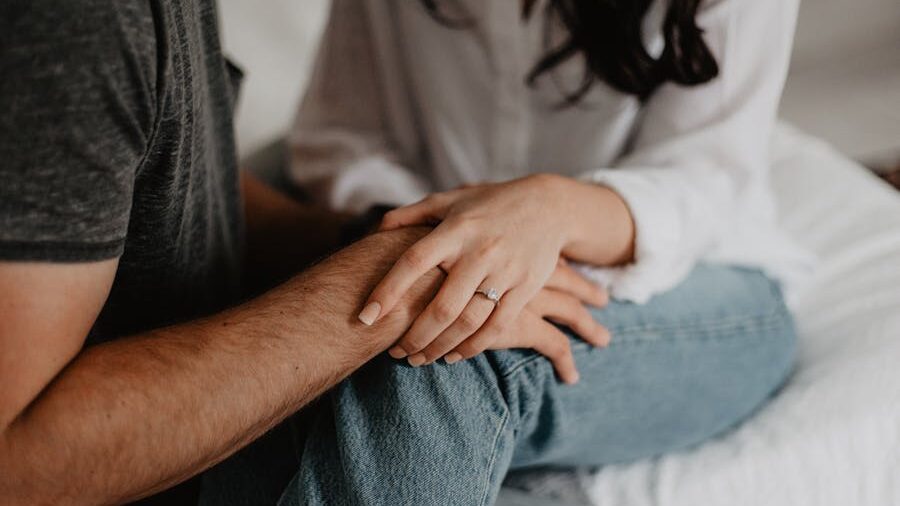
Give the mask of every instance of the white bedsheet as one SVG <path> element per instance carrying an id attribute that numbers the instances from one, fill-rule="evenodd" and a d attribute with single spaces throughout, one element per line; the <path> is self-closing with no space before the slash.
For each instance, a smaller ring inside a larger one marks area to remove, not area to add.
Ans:
<path id="1" fill-rule="evenodd" d="M 689 451 L 625 466 L 609 467 L 593 475 L 582 474 L 579 479 L 597 506 L 778 506 L 825 506 L 900 505 L 900 194 L 822 143 L 784 126 L 778 133 L 774 179 L 785 227 L 820 258 L 816 274 L 796 307 L 801 344 L 797 371 L 782 392 L 759 414 L 729 434 Z"/>

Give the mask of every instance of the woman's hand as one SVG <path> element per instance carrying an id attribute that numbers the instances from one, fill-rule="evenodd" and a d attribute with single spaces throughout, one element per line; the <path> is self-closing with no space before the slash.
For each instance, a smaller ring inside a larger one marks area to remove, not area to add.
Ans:
<path id="1" fill-rule="evenodd" d="M 595 321 L 585 306 L 604 307 L 610 300 L 605 290 L 585 279 L 560 259 L 555 270 L 546 285 L 525 307 L 540 317 L 570 328 L 584 340 L 596 346 L 606 346 L 609 342 L 609 332 Z M 480 345 L 474 341 L 466 339 L 481 327 L 495 308 L 494 303 L 484 297 L 478 296 L 469 301 L 462 315 L 433 340 L 419 351 L 409 354 L 407 359 L 412 366 L 428 365 L 445 356 L 448 363 L 452 363 L 475 356 L 487 349 L 514 348 L 506 345 L 517 341 L 516 332 L 510 331 L 492 343 Z M 400 359 L 398 351 L 414 348 L 409 342 L 414 336 L 411 328 L 391 350 L 391 355 Z"/>
<path id="2" fill-rule="evenodd" d="M 383 231 L 418 224 L 437 224 L 435 230 L 410 248 L 372 292 L 359 320 L 370 324 L 392 310 L 409 286 L 428 270 L 437 266 L 449 274 L 437 296 L 416 321 L 399 348 L 391 350 L 394 357 L 407 356 L 420 351 L 460 316 L 479 290 L 494 289 L 503 298 L 487 322 L 473 337 L 491 343 L 510 326 L 525 305 L 551 277 L 565 241 L 564 228 L 566 209 L 564 196 L 550 189 L 552 176 L 536 176 L 505 183 L 479 185 L 432 195 L 417 203 L 386 213 L 382 225 Z"/>
<path id="3" fill-rule="evenodd" d="M 554 271 L 561 253 L 572 237 L 581 203 L 575 198 L 588 196 L 575 190 L 584 184 L 558 176 L 538 175 L 504 183 L 479 185 L 433 195 L 416 204 L 392 211 L 385 216 L 382 229 L 390 229 L 418 224 L 439 223 L 436 229 L 408 250 L 375 289 L 359 318 L 368 325 L 392 310 L 397 301 L 412 283 L 431 268 L 439 265 L 449 276 L 436 296 L 400 343 L 390 351 L 393 356 L 399 358 L 417 354 L 436 339 L 457 320 L 476 321 L 465 312 L 471 301 L 485 298 L 477 291 L 495 289 L 502 299 L 485 323 L 471 336 L 469 346 L 473 349 L 487 349 L 509 329 L 525 306 L 547 282 Z"/>
<path id="4" fill-rule="evenodd" d="M 608 331 L 595 321 L 585 305 L 604 307 L 608 301 L 606 292 L 583 278 L 561 260 L 547 284 L 528 304 L 516 320 L 512 329 L 484 348 L 466 338 L 482 326 L 494 309 L 494 303 L 483 297 L 472 298 L 464 313 L 434 340 L 420 351 L 408 357 L 409 363 L 414 366 L 428 365 L 442 357 L 449 363 L 475 356 L 488 349 L 532 348 L 550 358 L 563 381 L 573 381 L 575 376 L 574 364 L 569 353 L 568 338 L 545 320 L 568 327 L 584 340 L 595 346 L 606 346 L 610 338 Z M 530 322 L 535 328 L 528 330 L 522 321 Z M 535 340 L 539 335 L 545 338 L 539 342 Z M 400 342 L 408 338 L 408 333 Z"/>

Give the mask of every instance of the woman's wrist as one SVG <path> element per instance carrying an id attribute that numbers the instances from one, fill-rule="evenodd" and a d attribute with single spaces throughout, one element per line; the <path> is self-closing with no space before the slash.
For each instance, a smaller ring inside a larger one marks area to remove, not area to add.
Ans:
<path id="1" fill-rule="evenodd" d="M 614 190 L 606 186 L 583 182 L 570 178 L 553 175 L 556 179 L 549 183 L 560 218 L 559 225 L 563 231 L 564 241 L 562 249 L 563 256 L 572 260 L 602 266 L 624 265 L 634 260 L 635 226 L 629 207 L 621 196 Z"/>

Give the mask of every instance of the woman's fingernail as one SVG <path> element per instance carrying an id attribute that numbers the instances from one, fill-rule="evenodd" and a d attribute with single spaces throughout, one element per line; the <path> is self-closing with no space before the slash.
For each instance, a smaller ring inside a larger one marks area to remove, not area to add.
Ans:
<path id="1" fill-rule="evenodd" d="M 409 357 L 407 360 L 409 364 L 414 367 L 418 367 L 423 365 L 427 360 L 424 354 L 419 353 Z"/>
<path id="2" fill-rule="evenodd" d="M 388 352 L 391 357 L 399 360 L 405 358 L 407 354 L 404 349 L 399 346 L 394 346 L 396 347 L 391 348 Z"/>
<path id="3" fill-rule="evenodd" d="M 444 359 L 447 364 L 451 364 L 455 363 L 459 361 L 463 358 L 461 354 L 457 352 L 452 352 L 447 354 L 444 358 Z"/>
<path id="4" fill-rule="evenodd" d="M 370 327 L 376 320 L 379 316 L 381 311 L 381 307 L 380 303 L 376 302 L 371 302 L 359 313 L 358 318 L 361 322 Z"/>

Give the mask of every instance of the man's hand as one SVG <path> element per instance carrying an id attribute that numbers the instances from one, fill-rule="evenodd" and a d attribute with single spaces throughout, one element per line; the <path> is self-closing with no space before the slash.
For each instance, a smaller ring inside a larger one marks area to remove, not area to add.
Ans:
<path id="1" fill-rule="evenodd" d="M 606 292 L 584 278 L 561 260 L 547 284 L 517 317 L 510 329 L 503 333 L 493 342 L 479 341 L 465 338 L 486 321 L 495 308 L 494 303 L 480 295 L 474 296 L 467 304 L 461 316 L 434 340 L 424 346 L 408 342 L 415 337 L 417 321 L 391 351 L 398 347 L 420 350 L 408 357 L 409 365 L 418 366 L 432 363 L 442 357 L 449 363 L 473 357 L 489 349 L 530 348 L 543 355 L 551 361 L 560 379 L 567 383 L 577 383 L 578 377 L 568 337 L 550 322 L 556 323 L 570 328 L 585 341 L 595 346 L 607 346 L 611 335 L 603 326 L 596 322 L 586 306 L 603 307 L 609 302 Z"/>
<path id="2" fill-rule="evenodd" d="M 0 504 L 90 504 L 126 502 L 163 490 L 219 462 L 322 393 L 399 338 L 409 326 L 412 317 L 432 298 L 441 274 L 436 271 L 417 285 L 392 316 L 369 328 L 355 318 L 367 294 L 407 247 L 426 233 L 418 229 L 372 235 L 247 304 L 205 319 L 148 332 L 78 351 L 107 295 L 116 262 L 79 265 L 0 265 L 0 358 L 0 381 L 4 386 L 0 400 Z"/>

